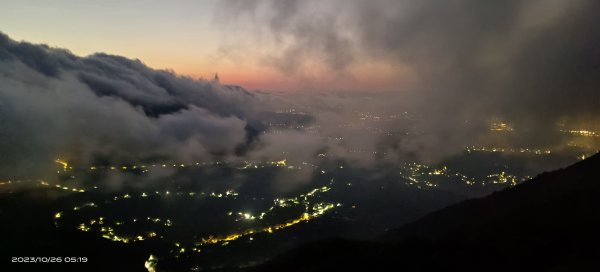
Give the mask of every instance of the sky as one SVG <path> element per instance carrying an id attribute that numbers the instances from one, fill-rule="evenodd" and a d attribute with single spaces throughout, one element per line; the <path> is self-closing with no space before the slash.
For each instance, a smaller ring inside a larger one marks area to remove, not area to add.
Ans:
<path id="1" fill-rule="evenodd" d="M 388 90 L 397 88 L 397 76 L 404 73 L 403 69 L 385 63 L 366 61 L 359 68 L 342 72 L 332 71 L 319 59 L 311 59 L 307 69 L 300 72 L 283 71 L 271 61 L 282 45 L 272 41 L 248 39 L 247 34 L 263 30 L 259 25 L 237 20 L 243 16 L 229 12 L 231 1 L 207 0 L 176 0 L 172 1 L 134 0 L 78 1 L 74 0 L 38 1 L 5 0 L 0 2 L 0 30 L 14 39 L 47 44 L 53 47 L 65 48 L 77 55 L 84 56 L 99 52 L 125 56 L 129 58 L 139 59 L 149 66 L 158 69 L 172 69 L 178 74 L 211 79 L 216 72 L 225 83 L 241 85 L 248 89 L 277 90 L 350 90 L 365 89 Z"/>
<path id="2" fill-rule="evenodd" d="M 501 78 L 509 75 L 508 71 L 522 69 L 511 65 L 529 66 L 536 63 L 543 67 L 561 67 L 559 62 L 542 65 L 543 61 L 564 61 L 556 58 L 562 55 L 572 64 L 587 57 L 576 52 L 590 53 L 592 49 L 581 47 L 593 44 L 596 34 L 588 27 L 596 22 L 586 12 L 596 4 L 588 0 L 545 0 L 529 2 L 478 3 L 474 1 L 437 1 L 379 0 L 375 1 L 339 0 L 318 1 L 314 0 L 176 0 L 172 1 L 142 0 L 119 1 L 33 0 L 29 1 L 3 0 L 0 4 L 0 31 L 14 39 L 64 48 L 80 56 L 101 52 L 138 59 L 153 68 L 167 69 L 196 78 L 211 78 L 218 72 L 222 82 L 244 86 L 248 90 L 309 91 L 399 91 L 438 87 L 426 85 L 447 80 L 459 81 L 465 70 L 482 72 L 485 77 L 493 77 L 506 83 L 511 81 Z M 554 55 L 540 62 L 541 54 Z M 561 44 L 572 39 L 573 44 Z"/>
<path id="3" fill-rule="evenodd" d="M 222 68 L 225 79 L 227 74 L 224 67 L 213 57 L 218 47 L 218 37 L 212 22 L 215 0 L 199 1 L 178 0 L 174 1 L 120 1 L 116 0 L 100 1 L 78 1 L 70 0 L 48 1 L 15 1 L 9 0 L 0 2 L 0 24 L 3 32 L 18 40 L 25 40 L 35 43 L 44 43 L 56 47 L 67 48 L 75 54 L 83 56 L 98 52 L 102 52 L 136 58 L 153 67 L 172 69 L 181 74 L 206 77 Z"/>

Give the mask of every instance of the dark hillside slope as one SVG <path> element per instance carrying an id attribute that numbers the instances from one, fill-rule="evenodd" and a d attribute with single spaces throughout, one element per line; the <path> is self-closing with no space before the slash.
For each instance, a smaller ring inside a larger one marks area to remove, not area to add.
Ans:
<path id="1" fill-rule="evenodd" d="M 533 179 L 515 187 L 506 189 L 483 198 L 470 200 L 448 207 L 387 233 L 378 242 L 354 241 L 335 239 L 309 244 L 278 257 L 256 269 L 260 271 L 345 271 L 352 270 L 375 271 L 421 271 L 435 269 L 449 270 L 490 271 L 600 271 L 600 234 L 600 153 L 569 167 L 540 175 Z"/>

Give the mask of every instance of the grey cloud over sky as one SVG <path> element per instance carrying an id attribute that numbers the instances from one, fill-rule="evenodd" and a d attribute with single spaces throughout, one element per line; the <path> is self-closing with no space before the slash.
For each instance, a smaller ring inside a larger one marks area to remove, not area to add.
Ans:
<path id="1" fill-rule="evenodd" d="M 225 0 L 219 2 L 217 22 L 225 30 L 253 33 L 228 40 L 223 46 L 239 43 L 259 47 L 269 45 L 274 50 L 264 53 L 270 64 L 287 74 L 302 73 L 303 65 L 315 60 L 329 68 L 330 73 L 341 73 L 350 68 L 371 61 L 382 62 L 397 67 L 409 67 L 418 79 L 409 87 L 398 87 L 398 92 L 406 95 L 398 100 L 411 99 L 414 111 L 421 112 L 431 133 L 450 137 L 449 132 L 469 119 L 487 119 L 498 115 L 513 121 L 522 131 L 530 129 L 530 138 L 545 141 L 538 131 L 559 121 L 576 122 L 582 118 L 594 122 L 600 114 L 600 27 L 600 18 L 595 12 L 600 9 L 600 2 L 592 0 L 487 1 L 471 0 L 448 1 L 436 0 L 411 1 L 387 0 L 325 0 L 288 1 L 266 0 Z M 469 133 L 452 135 L 459 139 L 469 137 Z"/>
<path id="2" fill-rule="evenodd" d="M 188 161 L 232 156 L 237 146 L 246 144 L 247 128 L 256 99 L 253 94 L 210 82 L 179 77 L 170 72 L 154 70 L 137 61 L 104 54 L 97 54 L 82 58 L 73 55 L 67 51 L 23 42 L 16 42 L 3 35 L 0 38 L 0 133 L 0 164 L 4 173 L 25 174 L 58 158 L 85 164 L 97 162 L 124 163 L 153 159 Z"/>
<path id="3" fill-rule="evenodd" d="M 419 90 L 428 101 L 453 99 L 455 103 L 485 102 L 487 108 L 498 111 L 540 111 L 545 115 L 550 111 L 558 114 L 580 110 L 588 112 L 600 108 L 597 99 L 590 101 L 600 84 L 598 44 L 600 44 L 600 32 L 596 26 L 600 21 L 594 12 L 600 8 L 600 4 L 594 0 L 486 1 L 469 0 L 453 1 L 426 0 L 420 1 L 376 0 L 372 1 L 348 0 L 306 1 L 290 0 L 225 0 L 219 2 L 217 20 L 225 29 L 247 31 L 253 34 L 233 40 L 262 45 L 274 40 L 275 50 L 266 54 L 274 66 L 289 74 L 303 68 L 302 63 L 313 58 L 330 67 L 332 74 L 353 65 L 360 65 L 366 60 L 374 60 L 399 65 L 408 65 L 416 72 L 420 80 L 414 88 Z M 544 97 L 543 103 L 539 103 L 540 96 Z"/>

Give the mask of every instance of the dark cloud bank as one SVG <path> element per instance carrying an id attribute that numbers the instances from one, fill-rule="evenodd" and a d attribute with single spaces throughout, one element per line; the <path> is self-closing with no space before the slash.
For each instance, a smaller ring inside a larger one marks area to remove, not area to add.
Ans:
<path id="1" fill-rule="evenodd" d="M 340 0 L 320 1 L 227 0 L 218 2 L 217 23 L 225 29 L 237 28 L 264 33 L 281 49 L 266 56 L 269 64 L 289 75 L 300 73 L 305 59 L 318 59 L 334 73 L 339 73 L 366 60 L 382 61 L 392 65 L 409 66 L 418 76 L 418 81 L 411 89 L 390 93 L 340 93 L 284 94 L 246 91 L 240 88 L 178 76 L 171 72 L 151 69 L 139 61 L 105 54 L 78 57 L 64 50 L 14 41 L 0 34 L 0 166 L 3 173 L 18 175 L 28 174 L 58 157 L 85 163 L 105 162 L 116 163 L 157 160 L 255 159 L 260 160 L 282 158 L 281 149 L 287 149 L 289 157 L 310 158 L 323 151 L 351 161 L 364 162 L 373 159 L 372 151 L 389 153 L 388 159 L 435 159 L 463 148 L 481 135 L 486 121 L 496 115 L 511 120 L 523 134 L 519 141 L 530 143 L 551 142 L 556 140 L 551 134 L 539 132 L 559 122 L 583 123 L 596 127 L 600 109 L 600 18 L 596 13 L 600 8 L 600 2 L 589 0 L 561 1 L 408 1 L 380 0 L 376 1 Z M 420 125 L 389 122 L 376 129 L 403 132 L 390 138 L 341 126 L 353 118 L 357 111 L 374 111 L 392 114 L 407 111 Z M 292 108 L 310 113 L 307 124 L 321 129 L 320 136 L 304 129 L 288 129 L 276 134 L 260 134 L 274 110 Z M 362 146 L 370 156 L 350 152 L 348 146 Z M 329 136 L 344 137 L 344 142 L 326 140 Z M 260 40 L 250 40 L 258 46 Z"/>

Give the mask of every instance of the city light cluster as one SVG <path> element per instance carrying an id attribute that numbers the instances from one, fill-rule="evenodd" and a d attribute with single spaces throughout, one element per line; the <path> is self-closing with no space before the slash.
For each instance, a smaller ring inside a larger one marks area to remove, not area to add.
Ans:
<path id="1" fill-rule="evenodd" d="M 240 218 L 245 221 L 261 221 L 277 208 L 302 207 L 304 211 L 297 217 L 279 223 L 269 224 L 264 222 L 258 227 L 252 227 L 224 235 L 209 235 L 195 241 L 178 241 L 173 244 L 177 249 L 172 251 L 175 256 L 185 253 L 187 249 L 192 252 L 201 252 L 201 247 L 216 244 L 227 245 L 231 242 L 243 237 L 263 233 L 272 233 L 320 217 L 330 210 L 342 205 L 323 202 L 312 203 L 312 199 L 332 189 L 328 186 L 324 186 L 294 197 L 275 199 L 271 207 L 257 215 L 247 212 L 238 212 L 238 222 Z M 82 232 L 97 233 L 101 237 L 112 241 L 126 244 L 145 241 L 151 239 L 168 239 L 163 231 L 176 225 L 173 219 L 148 216 L 114 220 L 104 215 L 90 218 L 85 221 L 77 223 L 73 228 Z M 55 213 L 54 218 L 56 227 L 69 227 L 65 218 L 77 218 L 79 213 L 91 209 L 100 209 L 106 204 L 114 205 L 122 201 L 142 201 L 147 199 L 151 196 L 156 197 L 174 198 L 178 197 L 195 198 L 235 198 L 239 196 L 238 192 L 231 189 L 222 193 L 216 192 L 178 192 L 162 191 L 134 193 L 126 193 L 114 196 L 100 205 L 93 202 L 88 202 L 73 206 L 70 211 L 59 211 Z M 124 229 L 138 229 L 136 233 Z M 232 216 L 234 212 L 228 212 L 227 216 Z M 141 228 L 146 230 L 139 230 Z"/>
<path id="2" fill-rule="evenodd" d="M 584 130 L 561 130 L 561 132 L 568 133 L 574 135 L 586 137 L 600 137 L 600 133 L 594 132 L 596 131 Z"/>

